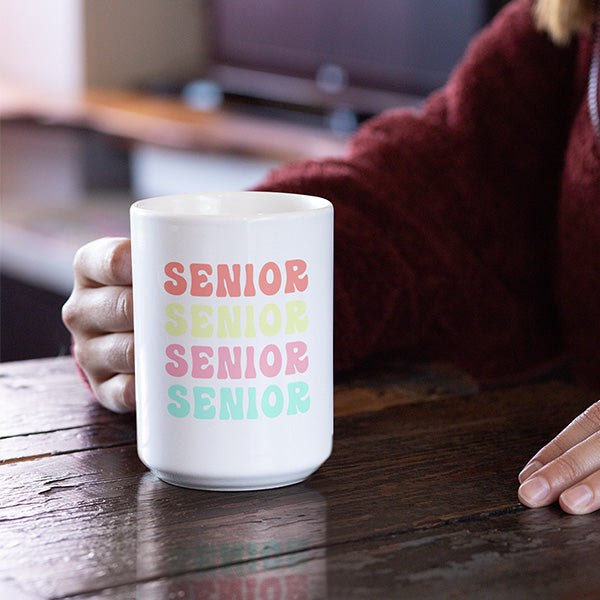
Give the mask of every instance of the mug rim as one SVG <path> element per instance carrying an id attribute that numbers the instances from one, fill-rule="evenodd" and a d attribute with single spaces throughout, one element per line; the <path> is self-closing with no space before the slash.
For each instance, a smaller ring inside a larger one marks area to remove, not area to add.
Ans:
<path id="1" fill-rule="evenodd" d="M 163 218 L 243 220 L 292 216 L 296 217 L 334 208 L 330 201 L 318 196 L 285 192 L 261 191 L 227 191 L 214 193 L 193 193 L 162 195 L 139 200 L 133 203 L 130 209 L 133 214 Z"/>

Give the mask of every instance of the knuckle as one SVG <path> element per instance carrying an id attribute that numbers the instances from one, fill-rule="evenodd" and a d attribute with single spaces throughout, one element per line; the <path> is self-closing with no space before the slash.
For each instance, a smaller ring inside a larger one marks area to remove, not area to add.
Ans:
<path id="1" fill-rule="evenodd" d="M 133 333 L 115 333 L 102 336 L 102 354 L 104 357 L 103 365 L 104 367 L 103 371 L 106 377 L 110 377 L 118 373 L 131 373 L 134 369 L 134 354 Z"/>
<path id="2" fill-rule="evenodd" d="M 103 382 L 98 385 L 95 391 L 97 400 L 101 405 L 110 410 L 114 410 L 114 406 L 116 403 L 114 398 L 115 394 L 114 386 L 111 385 L 111 381 L 110 379 Z"/>
<path id="3" fill-rule="evenodd" d="M 127 259 L 128 253 L 128 240 L 117 238 L 110 238 L 104 241 L 108 244 L 104 258 L 105 264 L 104 263 L 105 271 L 109 276 L 112 279 L 116 281 L 120 280 L 124 268 L 124 264 Z"/>
<path id="4" fill-rule="evenodd" d="M 71 298 L 69 298 L 62 307 L 61 312 L 61 316 L 62 320 L 70 331 L 74 323 L 75 317 L 75 312 L 72 303 Z"/>
<path id="5" fill-rule="evenodd" d="M 135 379 L 133 375 L 129 375 L 124 379 L 123 394 L 123 399 L 124 403 L 128 410 L 132 410 L 135 409 Z"/>
<path id="6" fill-rule="evenodd" d="M 89 354 L 86 343 L 75 342 L 72 347 L 72 354 L 75 360 L 80 366 L 87 374 L 87 368 L 89 361 Z"/>
<path id="7" fill-rule="evenodd" d="M 98 240 L 94 240 L 89 242 L 78 248 L 74 255 L 73 262 L 73 269 L 76 281 L 85 282 L 88 278 L 88 274 L 97 252 L 97 248 Z"/>
<path id="8" fill-rule="evenodd" d="M 566 454 L 554 460 L 554 467 L 557 478 L 562 482 L 567 483 L 579 481 L 586 475 L 586 466 L 577 461 L 576 459 L 568 454 Z"/>
<path id="9" fill-rule="evenodd" d="M 61 312 L 61 316 L 63 321 L 69 330 L 73 333 L 76 329 L 80 320 L 81 312 L 74 294 L 72 294 L 62 307 Z"/>
<path id="10" fill-rule="evenodd" d="M 585 410 L 582 414 L 580 418 L 584 421 L 595 431 L 600 429 L 600 401 L 597 401 Z"/>
<path id="11" fill-rule="evenodd" d="M 133 324 L 133 300 L 132 289 L 129 287 L 123 287 L 118 293 L 115 298 L 115 311 L 123 321 L 125 324 Z"/>
<path id="12" fill-rule="evenodd" d="M 110 244 L 107 249 L 105 256 L 105 263 L 106 271 L 111 274 L 115 273 L 118 267 L 120 259 L 120 255 L 119 246 L 114 244 Z"/>
<path id="13" fill-rule="evenodd" d="M 75 253 L 73 260 L 73 268 L 76 273 L 80 273 L 80 272 L 84 271 L 85 264 L 87 263 L 87 256 L 88 252 L 89 244 L 86 244 L 78 249 Z"/>
<path id="14" fill-rule="evenodd" d="M 123 345 L 123 354 L 126 368 L 132 373 L 134 369 L 135 360 L 134 343 L 133 335 L 129 334 L 129 335 L 124 336 Z"/>
<path id="15" fill-rule="evenodd" d="M 571 447 L 568 441 L 559 436 L 547 444 L 546 449 L 553 456 L 561 456 L 565 454 Z"/>
<path id="16" fill-rule="evenodd" d="M 131 387 L 130 376 L 125 376 L 116 375 L 103 382 L 98 388 L 97 397 L 100 403 L 106 408 L 112 411 L 120 413 L 128 412 L 132 409 L 130 400 L 127 394 L 131 393 Z"/>

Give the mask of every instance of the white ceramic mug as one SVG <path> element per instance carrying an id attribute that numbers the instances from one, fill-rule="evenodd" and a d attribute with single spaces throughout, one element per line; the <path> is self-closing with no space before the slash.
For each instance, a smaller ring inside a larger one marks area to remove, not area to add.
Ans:
<path id="1" fill-rule="evenodd" d="M 247 490 L 284 486 L 304 480 L 320 466 L 331 453 L 333 432 L 333 206 L 325 199 L 303 195 L 261 192 L 235 192 L 218 194 L 186 194 L 147 199 L 132 204 L 131 212 L 138 451 L 141 460 L 163 481 L 187 487 L 217 490 Z"/>

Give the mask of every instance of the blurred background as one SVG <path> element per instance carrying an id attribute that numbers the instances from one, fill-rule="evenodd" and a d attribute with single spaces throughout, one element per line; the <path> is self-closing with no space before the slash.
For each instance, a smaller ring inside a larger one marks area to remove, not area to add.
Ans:
<path id="1" fill-rule="evenodd" d="M 368 117 L 395 106 L 418 107 L 429 93 L 442 86 L 472 37 L 506 2 L 479 0 L 156 0 L 0 0 L 0 361 L 68 354 L 71 340 L 60 319 L 60 309 L 72 289 L 72 258 L 79 245 L 105 235 L 129 236 L 128 207 L 137 198 L 173 193 L 242 189 L 258 184 L 268 171 L 287 161 L 341 154 L 350 135 Z"/>

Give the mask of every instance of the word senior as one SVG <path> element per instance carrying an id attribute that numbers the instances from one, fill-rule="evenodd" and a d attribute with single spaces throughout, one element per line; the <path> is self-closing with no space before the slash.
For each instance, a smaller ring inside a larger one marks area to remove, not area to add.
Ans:
<path id="1" fill-rule="evenodd" d="M 181 262 L 170 262 L 165 265 L 164 272 L 168 279 L 164 282 L 164 290 L 171 295 L 180 296 L 187 292 L 192 296 L 199 297 L 209 297 L 215 295 L 219 297 L 253 297 L 257 295 L 257 288 L 263 295 L 270 296 L 277 294 L 283 288 L 286 294 L 305 291 L 308 286 L 307 264 L 303 259 L 286 260 L 283 269 L 274 262 L 267 262 L 256 272 L 254 264 L 245 264 L 242 277 L 242 264 L 217 264 L 215 276 L 212 265 L 203 263 L 192 263 L 186 268 Z"/>
<path id="2" fill-rule="evenodd" d="M 276 303 L 268 303 L 258 311 L 251 305 L 243 307 L 238 305 L 230 307 L 225 305 L 217 306 L 215 311 L 212 306 L 195 304 L 189 307 L 189 312 L 181 303 L 168 303 L 165 308 L 165 315 L 169 319 L 165 324 L 165 329 L 168 334 L 174 336 L 181 336 L 189 331 L 191 336 L 197 338 L 209 338 L 215 336 L 219 338 L 255 338 L 258 331 L 265 336 L 272 337 L 283 331 L 287 334 L 301 333 L 306 331 L 308 327 L 307 305 L 304 301 L 295 300 L 286 302 L 282 311 Z"/>
<path id="3" fill-rule="evenodd" d="M 306 372 L 309 362 L 306 343 L 301 341 L 285 343 L 285 352 L 281 351 L 277 345 L 269 344 L 257 352 L 254 346 L 248 346 L 243 350 L 240 345 L 233 348 L 225 347 L 216 348 L 217 378 L 248 379 L 256 378 L 258 365 L 258 371 L 267 377 L 276 377 L 284 370 L 286 375 Z M 188 375 L 188 370 L 193 378 L 212 379 L 215 374 L 214 362 L 215 350 L 210 346 L 191 346 L 188 358 L 186 360 L 186 349 L 180 344 L 169 344 L 166 349 L 166 357 L 171 360 L 165 366 L 167 373 L 173 377 L 182 377 Z"/>
<path id="4" fill-rule="evenodd" d="M 258 390 L 254 387 L 245 388 L 241 387 L 232 388 L 226 387 L 217 389 L 210 387 L 194 386 L 191 391 L 183 385 L 171 385 L 168 391 L 168 395 L 171 401 L 166 408 L 170 415 L 177 418 L 192 417 L 196 419 L 211 420 L 228 420 L 257 419 L 261 416 L 273 419 L 283 415 L 291 416 L 306 413 L 310 407 L 310 398 L 308 384 L 302 381 L 288 383 L 283 389 L 276 385 L 270 385 L 263 390 Z"/>

